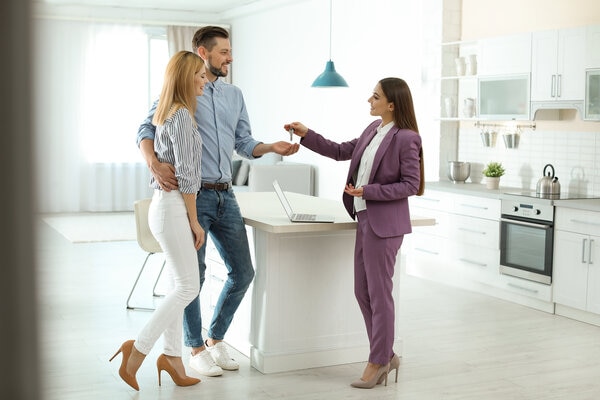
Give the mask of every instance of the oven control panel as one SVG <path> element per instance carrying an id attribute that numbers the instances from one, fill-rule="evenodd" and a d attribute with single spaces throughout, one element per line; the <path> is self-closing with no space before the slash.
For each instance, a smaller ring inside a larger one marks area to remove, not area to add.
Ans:
<path id="1" fill-rule="evenodd" d="M 501 203 L 501 211 L 502 215 L 520 217 L 530 219 L 548 221 L 554 221 L 554 206 L 550 204 L 539 202 L 532 202 L 524 199 L 510 200 L 503 199 Z"/>

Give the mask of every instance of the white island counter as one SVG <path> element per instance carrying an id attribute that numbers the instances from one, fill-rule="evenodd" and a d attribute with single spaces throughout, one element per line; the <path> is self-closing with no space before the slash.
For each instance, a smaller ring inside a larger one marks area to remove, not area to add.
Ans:
<path id="1" fill-rule="evenodd" d="M 236 195 L 246 224 L 253 228 L 256 274 L 252 289 L 249 343 L 251 365 L 263 373 L 268 373 L 364 361 L 368 357 L 369 347 L 363 320 L 353 294 L 353 254 L 356 224 L 347 214 L 341 202 L 293 193 L 286 193 L 295 211 L 335 215 L 335 223 L 290 223 L 274 192 L 243 192 Z M 433 225 L 436 221 L 431 218 L 412 216 L 413 226 Z M 400 273 L 398 268 L 395 278 L 395 298 L 398 305 L 398 281 Z M 246 353 L 244 343 L 234 343 L 226 338 L 231 345 Z M 401 339 L 397 337 L 395 351 L 401 353 Z"/>

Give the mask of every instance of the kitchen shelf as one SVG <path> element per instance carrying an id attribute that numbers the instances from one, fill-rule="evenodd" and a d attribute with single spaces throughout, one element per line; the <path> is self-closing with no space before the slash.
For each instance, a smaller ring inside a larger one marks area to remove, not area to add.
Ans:
<path id="1" fill-rule="evenodd" d="M 472 46 L 476 46 L 478 43 L 478 41 L 474 40 L 471 40 L 467 41 L 459 41 L 443 42 L 442 41 L 441 46 L 466 46 L 464 47 Z"/>

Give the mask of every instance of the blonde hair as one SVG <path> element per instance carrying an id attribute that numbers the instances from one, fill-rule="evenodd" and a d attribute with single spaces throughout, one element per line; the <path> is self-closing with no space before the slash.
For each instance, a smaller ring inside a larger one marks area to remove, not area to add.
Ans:
<path id="1" fill-rule="evenodd" d="M 166 68 L 163 85 L 156 110 L 152 122 L 155 125 L 161 125 L 176 111 L 180 108 L 186 108 L 193 117 L 196 107 L 195 74 L 199 72 L 203 68 L 204 64 L 203 60 L 197 55 L 189 51 L 179 51 L 170 59 Z"/>

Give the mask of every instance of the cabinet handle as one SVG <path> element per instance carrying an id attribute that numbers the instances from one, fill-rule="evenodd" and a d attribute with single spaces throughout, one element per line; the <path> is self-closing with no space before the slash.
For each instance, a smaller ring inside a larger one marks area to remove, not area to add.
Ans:
<path id="1" fill-rule="evenodd" d="M 439 252 L 436 252 L 429 250 L 421 248 L 415 248 L 415 250 L 430 254 L 435 255 L 439 255 Z"/>
<path id="2" fill-rule="evenodd" d="M 463 258 L 459 258 L 460 261 L 466 263 L 482 267 L 487 267 L 487 264 L 475 261 L 470 260 Z"/>
<path id="3" fill-rule="evenodd" d="M 469 204 L 465 203 L 461 203 L 460 205 L 461 207 L 474 208 L 484 210 L 488 210 L 488 207 L 476 205 Z"/>
<path id="4" fill-rule="evenodd" d="M 588 256 L 588 264 L 592 265 L 593 264 L 592 257 L 592 251 L 594 240 L 595 239 L 590 239 L 589 249 Z"/>
<path id="5" fill-rule="evenodd" d="M 464 232 L 474 233 L 478 234 L 485 235 L 488 233 L 484 231 L 480 231 L 466 228 L 459 228 L 460 231 L 466 231 Z"/>
<path id="6" fill-rule="evenodd" d="M 560 75 L 557 75 L 557 90 L 556 88 L 557 94 L 557 98 L 561 97 L 562 93 L 561 88 L 562 82 L 562 75 L 558 74 Z"/>
<path id="7" fill-rule="evenodd" d="M 600 226 L 600 223 L 592 222 L 584 220 L 572 219 L 571 218 L 570 222 L 575 223 L 581 224 L 588 225 Z"/>
<path id="8" fill-rule="evenodd" d="M 538 292 L 538 290 L 536 290 L 524 287 L 516 284 L 510 283 L 507 284 L 507 285 L 514 288 L 530 292 L 531 293 L 537 294 Z"/>
<path id="9" fill-rule="evenodd" d="M 500 221 L 502 222 L 506 222 L 511 224 L 524 226 L 536 228 L 548 229 L 552 228 L 552 225 L 534 223 L 521 221 L 513 220 L 514 219 L 501 218 Z"/>
<path id="10" fill-rule="evenodd" d="M 556 97 L 555 84 L 556 86 L 556 75 L 552 75 L 551 84 L 551 97 Z"/>
<path id="11" fill-rule="evenodd" d="M 586 247 L 587 239 L 583 239 L 582 242 L 582 256 L 581 261 L 582 263 L 586 263 L 585 256 L 585 251 Z"/>

